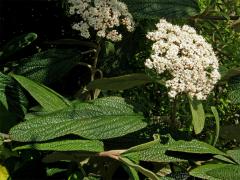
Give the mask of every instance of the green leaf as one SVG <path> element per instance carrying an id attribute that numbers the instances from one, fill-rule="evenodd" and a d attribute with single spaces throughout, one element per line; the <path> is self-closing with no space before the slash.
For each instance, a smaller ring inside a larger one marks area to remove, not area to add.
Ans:
<path id="1" fill-rule="evenodd" d="M 61 109 L 65 107 L 68 107 L 68 102 L 60 95 L 49 88 L 41 84 L 35 82 L 25 77 L 17 75 L 12 74 L 11 76 L 19 82 L 23 88 L 25 88 L 31 95 L 44 109 L 45 110 L 50 112 L 51 111 L 55 111 Z"/>
<path id="2" fill-rule="evenodd" d="M 240 80 L 236 81 L 231 84 L 230 83 L 230 87 L 228 91 L 228 97 L 232 104 L 239 104 L 240 102 L 240 81 L 238 81 Z"/>
<path id="3" fill-rule="evenodd" d="M 180 0 L 182 1 L 176 0 L 130 0 L 123 0 L 127 5 L 130 12 L 135 18 L 141 18 L 139 19 L 148 18 L 152 18 L 150 19 L 157 18 L 165 17 L 170 18 L 177 18 L 181 17 L 181 18 L 185 17 L 194 16 L 198 15 L 200 13 L 200 9 L 196 0 Z"/>
<path id="4" fill-rule="evenodd" d="M 205 154 L 213 154 L 222 155 L 226 155 L 226 154 L 212 146 L 204 142 L 203 142 L 196 140 L 188 141 L 178 140 L 180 141 L 176 141 L 169 146 L 168 149 L 170 151 L 183 152 L 188 153 Z"/>
<path id="5" fill-rule="evenodd" d="M 50 151 L 81 151 L 96 152 L 100 152 L 104 151 L 103 144 L 102 142 L 95 140 L 62 140 L 64 141 L 59 141 L 44 143 L 40 143 L 30 144 L 22 146 L 17 147 L 12 150 L 15 150 L 32 149 Z"/>
<path id="6" fill-rule="evenodd" d="M 119 160 L 128 166 L 133 168 L 140 172 L 144 175 L 152 180 L 159 180 L 159 178 L 156 174 L 149 170 L 144 168 L 141 166 L 136 164 L 127 158 L 123 157 L 120 157 Z"/>
<path id="7" fill-rule="evenodd" d="M 240 178 L 240 165 L 230 165 L 226 166 L 219 168 L 208 171 L 206 174 L 215 178 L 230 180 L 239 180 Z"/>
<path id="8" fill-rule="evenodd" d="M 18 118 L 23 118 L 25 113 L 26 113 L 26 108 L 28 104 L 28 103 L 27 99 L 23 92 L 23 89 L 19 86 L 17 82 L 16 82 L 10 77 L 1 73 L 0 74 L 0 131 L 3 132 L 8 132 L 10 128 L 11 127 L 16 124 Z"/>
<path id="9" fill-rule="evenodd" d="M 233 160 L 229 159 L 230 158 L 222 155 L 215 155 L 214 158 L 215 158 L 222 161 L 226 163 L 227 161 L 227 163 L 236 164 Z"/>
<path id="10" fill-rule="evenodd" d="M 240 149 L 236 149 L 238 150 L 229 150 L 226 152 L 233 160 L 239 164 L 240 164 Z"/>
<path id="11" fill-rule="evenodd" d="M 143 85 L 152 81 L 147 75 L 139 73 L 135 73 L 137 74 L 130 74 L 122 76 L 109 78 L 98 79 L 94 81 L 93 81 L 86 87 L 89 89 L 93 89 L 112 90 L 123 90 L 132 88 L 138 86 Z"/>
<path id="12" fill-rule="evenodd" d="M 202 103 L 200 101 L 193 99 L 189 97 L 189 102 L 192 115 L 192 123 L 194 130 L 195 134 L 197 134 L 201 133 L 204 127 L 205 121 L 205 114 Z"/>
<path id="13" fill-rule="evenodd" d="M 27 58 L 23 60 L 15 67 L 14 72 L 16 74 L 24 76 L 29 78 L 35 81 L 45 84 L 49 84 L 56 81 L 60 79 L 66 74 L 76 65 L 81 61 L 82 56 L 80 51 L 75 49 L 49 49 L 49 50 L 38 53 L 29 58 Z"/>
<path id="14" fill-rule="evenodd" d="M 8 76 L 3 74 L 0 71 L 0 101 L 5 108 L 6 110 L 10 110 L 13 112 L 20 112 L 18 113 L 24 112 L 26 111 L 27 101 L 27 100 L 20 87 L 12 78 Z"/>
<path id="15" fill-rule="evenodd" d="M 216 108 L 217 107 L 212 106 L 211 109 L 215 118 L 216 126 L 216 134 L 214 139 L 213 146 L 215 146 L 217 142 L 219 137 L 220 127 L 220 120 L 218 112 Z"/>
<path id="16" fill-rule="evenodd" d="M 174 140 L 170 138 L 170 139 L 167 143 L 163 144 L 160 143 L 160 139 L 157 139 L 153 141 L 143 144 L 133 147 L 127 150 L 126 152 L 122 153 L 122 156 L 125 157 L 129 158 L 135 161 L 139 161 L 158 162 L 180 162 L 185 160 L 183 159 L 182 159 L 166 155 L 166 152 L 171 145 L 175 142 Z"/>
<path id="17" fill-rule="evenodd" d="M 134 180 L 140 180 L 138 173 L 133 167 L 128 167 L 130 166 L 123 165 L 124 170 L 128 173 L 129 177 L 129 179 Z"/>
<path id="18" fill-rule="evenodd" d="M 210 180 L 219 180 L 218 178 L 214 178 L 214 177 L 208 175 L 207 172 L 211 170 L 216 169 L 222 168 L 226 166 L 230 166 L 227 164 L 205 164 L 207 165 L 203 165 L 193 169 L 189 172 L 190 175 L 194 177 Z"/>
<path id="19" fill-rule="evenodd" d="M 37 34 L 33 33 L 27 33 L 29 34 L 25 34 L 17 37 L 13 39 L 9 42 L 3 47 L 1 52 L 0 53 L 0 60 L 1 60 L 10 56 L 22 49 L 30 44 L 35 40 L 37 39 Z"/>
<path id="20" fill-rule="evenodd" d="M 66 108 L 38 117 L 29 120 L 21 123 L 11 129 L 10 132 L 11 138 L 16 141 L 21 141 L 25 142 L 30 141 L 43 141 L 51 139 L 69 134 L 73 134 L 81 136 L 88 139 L 107 139 L 122 136 L 127 134 L 144 128 L 147 124 L 143 121 L 144 119 L 143 115 L 138 113 L 134 112 L 134 106 L 127 104 L 123 98 L 115 97 L 109 97 L 107 98 L 103 98 L 97 99 L 88 103 L 76 103 L 70 107 Z"/>

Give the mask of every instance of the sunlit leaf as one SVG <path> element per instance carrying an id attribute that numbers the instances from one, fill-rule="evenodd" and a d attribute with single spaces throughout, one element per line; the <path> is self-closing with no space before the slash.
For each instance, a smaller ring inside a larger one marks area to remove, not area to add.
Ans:
<path id="1" fill-rule="evenodd" d="M 123 98 L 115 97 L 109 97 L 107 98 L 100 98 L 95 100 L 88 103 L 84 103 L 80 102 L 76 103 L 70 107 L 64 108 L 58 111 L 53 112 L 42 116 L 37 117 L 21 123 L 12 128 L 10 131 L 11 138 L 16 141 L 21 141 L 25 142 L 30 141 L 43 141 L 51 139 L 69 134 L 73 134 L 81 136 L 88 139 L 107 139 L 122 136 L 135 131 L 139 130 L 143 128 L 147 125 L 144 121 L 144 118 L 142 114 L 134 112 L 134 107 L 126 102 Z"/>
<path id="2" fill-rule="evenodd" d="M 19 82 L 23 88 L 25 88 L 40 105 L 47 111 L 53 111 L 61 109 L 68 106 L 69 105 L 66 99 L 63 97 L 49 88 L 43 85 L 33 81 L 29 79 L 22 76 L 12 74 L 11 76 Z"/>

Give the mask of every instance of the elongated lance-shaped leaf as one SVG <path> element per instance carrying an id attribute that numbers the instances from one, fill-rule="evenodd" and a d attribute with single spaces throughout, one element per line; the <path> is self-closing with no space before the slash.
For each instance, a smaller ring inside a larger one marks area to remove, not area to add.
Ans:
<path id="1" fill-rule="evenodd" d="M 225 153 L 208 144 L 207 143 L 196 140 L 189 141 L 179 140 L 180 141 L 176 141 L 169 146 L 168 149 L 170 151 L 183 152 L 188 153 L 205 154 L 211 154 L 222 155 L 226 155 Z"/>
<path id="2" fill-rule="evenodd" d="M 185 161 L 185 160 L 180 158 L 169 156 L 166 153 L 167 150 L 169 146 L 171 146 L 175 141 L 170 137 L 169 136 L 169 141 L 165 144 L 161 144 L 160 139 L 157 139 L 153 141 L 143 144 L 133 147 L 127 150 L 127 151 L 121 154 L 123 155 L 121 156 L 126 157 L 135 161 L 139 161 L 158 162 L 178 162 Z"/>
<path id="3" fill-rule="evenodd" d="M 190 97 L 189 98 L 189 102 L 192 115 L 192 123 L 194 130 L 195 134 L 197 134 L 201 133 L 204 127 L 205 121 L 205 114 L 202 103 L 200 101 L 193 99 Z"/>
<path id="4" fill-rule="evenodd" d="M 81 59 L 82 56 L 80 51 L 75 49 L 50 49 L 46 51 L 45 51 L 35 54 L 31 57 L 21 60 L 18 65 L 14 69 L 14 73 L 31 79 L 32 80 L 45 84 L 49 84 L 57 81 L 63 77 L 65 75 L 76 65 L 80 62 L 82 58 Z"/>
<path id="5" fill-rule="evenodd" d="M 152 81 L 146 74 L 136 73 L 134 74 L 130 74 L 122 76 L 109 78 L 98 79 L 94 81 L 93 81 L 86 87 L 89 89 L 93 89 L 112 90 L 123 90 L 132 88 L 138 86 L 143 85 Z"/>
<path id="6" fill-rule="evenodd" d="M 227 165 L 229 166 L 220 167 L 222 168 L 213 169 L 207 172 L 206 173 L 206 174 L 215 178 L 221 179 L 232 180 L 239 180 L 240 178 L 240 165 Z"/>
<path id="7" fill-rule="evenodd" d="M 207 172 L 211 170 L 221 168 L 227 166 L 229 166 L 229 164 L 205 164 L 207 165 L 203 165 L 193 169 L 189 172 L 190 175 L 194 177 L 210 180 L 221 180 L 217 178 L 215 178 L 213 177 L 208 175 Z"/>
<path id="8" fill-rule="evenodd" d="M 0 52 L 0 60 L 4 59 L 10 56 L 27 46 L 33 42 L 33 41 L 37 39 L 37 34 L 33 33 L 29 33 L 17 37 L 13 39 L 4 46 Z"/>
<path id="9" fill-rule="evenodd" d="M 213 146 L 215 146 L 217 142 L 219 137 L 220 127 L 220 120 L 218 112 L 216 108 L 217 107 L 212 106 L 211 109 L 215 118 L 216 126 L 215 124 L 216 128 L 216 134 L 214 139 Z"/>
<path id="10" fill-rule="evenodd" d="M 130 12 L 135 18 L 159 18 L 161 17 L 174 18 L 194 16 L 198 15 L 200 13 L 200 9 L 196 0 L 180 0 L 182 1 L 176 0 L 123 0 L 127 5 Z"/>
<path id="11" fill-rule="evenodd" d="M 96 152 L 100 152 L 104 151 L 103 144 L 102 142 L 95 140 L 61 140 L 63 141 L 59 141 L 44 143 L 40 143 L 30 144 L 22 146 L 17 147 L 12 150 L 15 150 L 32 149 L 50 151 L 81 151 Z"/>
<path id="12" fill-rule="evenodd" d="M 69 104 L 65 98 L 60 95 L 49 88 L 41 84 L 35 82 L 25 77 L 17 75 L 12 74 L 11 76 L 19 82 L 23 88 L 25 88 L 38 103 L 43 107 L 45 111 L 55 111 L 61 109 L 65 107 L 68 107 Z"/>
<path id="13" fill-rule="evenodd" d="M 107 98 L 103 98 L 97 99 L 88 103 L 76 102 L 70 107 L 65 108 L 42 116 L 31 119 L 25 122 L 21 123 L 14 127 L 10 131 L 10 135 L 12 140 L 25 142 L 30 141 L 43 141 L 51 139 L 69 134 L 73 134 L 81 136 L 88 139 L 107 139 L 122 136 L 135 131 L 139 130 L 143 128 L 147 125 L 144 121 L 144 118 L 142 114 L 134 112 L 134 106 L 127 104 L 123 98 L 115 97 L 109 97 Z"/>

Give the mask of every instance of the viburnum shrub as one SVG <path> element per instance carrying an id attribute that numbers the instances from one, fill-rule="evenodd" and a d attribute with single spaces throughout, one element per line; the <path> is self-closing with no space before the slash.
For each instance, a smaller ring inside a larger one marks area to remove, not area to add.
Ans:
<path id="1" fill-rule="evenodd" d="M 66 34 L 70 36 L 64 39 L 33 44 L 38 35 L 34 33 L 24 34 L 7 43 L 0 51 L 0 162 L 0 180 L 7 180 L 10 175 L 12 179 L 29 179 L 25 173 L 36 162 L 41 164 L 37 170 L 41 175 L 33 178 L 50 179 L 132 179 L 136 180 L 143 179 L 189 179 L 193 178 L 210 179 L 240 179 L 240 149 L 226 150 L 230 148 L 224 147 L 221 134 L 226 127 L 220 132 L 220 119 L 224 125 L 222 117 L 224 113 L 223 109 L 232 102 L 236 104 L 240 103 L 240 95 L 239 68 L 224 64 L 226 56 L 231 56 L 231 52 L 225 52 L 228 44 L 224 44 L 228 33 L 235 37 L 235 41 L 239 42 L 239 33 L 234 31 L 238 11 L 227 6 L 219 1 L 191 0 L 67 0 L 63 3 L 70 29 Z M 31 43 L 39 52 L 19 60 L 13 56 Z M 226 122 L 232 131 L 227 131 L 227 138 L 233 138 L 232 147 L 239 147 L 236 143 L 239 139 L 239 127 Z M 234 21 L 223 36 L 215 33 L 220 32 L 220 28 L 203 31 L 223 24 L 212 25 L 218 20 L 228 21 Z M 218 15 L 225 9 L 223 16 Z M 234 119 L 237 125 L 239 119 Z"/>

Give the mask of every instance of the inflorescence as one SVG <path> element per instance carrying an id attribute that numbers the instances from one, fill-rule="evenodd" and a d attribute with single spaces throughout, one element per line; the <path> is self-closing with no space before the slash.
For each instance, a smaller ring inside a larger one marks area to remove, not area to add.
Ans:
<path id="1" fill-rule="evenodd" d="M 92 28 L 97 32 L 97 36 L 108 39 L 112 41 L 119 41 L 122 39 L 122 35 L 115 28 L 121 25 L 125 26 L 128 31 L 131 32 L 134 30 L 134 23 L 132 15 L 128 11 L 127 5 L 117 0 L 68 0 L 70 5 L 69 10 L 69 15 L 78 15 L 81 17 L 82 21 L 73 24 L 72 28 L 75 30 L 80 31 L 80 35 L 85 38 L 89 38 L 91 37 L 89 29 Z"/>
<path id="2" fill-rule="evenodd" d="M 167 71 L 172 77 L 172 79 L 166 81 L 166 85 L 169 89 L 169 97 L 174 98 L 179 94 L 185 93 L 200 100 L 206 99 L 207 97 L 214 87 L 214 86 L 220 78 L 219 67 L 218 60 L 215 54 L 211 45 L 206 42 L 204 38 L 196 33 L 195 29 L 187 25 L 181 27 L 176 25 L 171 24 L 164 19 L 161 19 L 157 25 L 156 23 L 157 30 L 153 32 L 149 32 L 147 35 L 147 38 L 153 41 L 152 49 L 153 53 L 151 54 L 150 58 L 145 61 L 145 66 L 159 75 Z"/>

